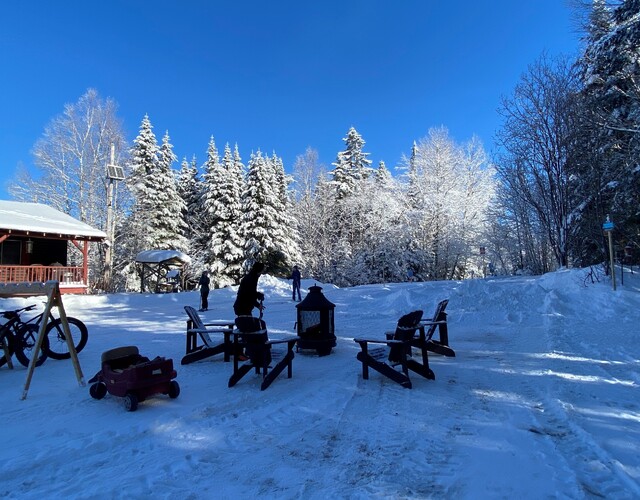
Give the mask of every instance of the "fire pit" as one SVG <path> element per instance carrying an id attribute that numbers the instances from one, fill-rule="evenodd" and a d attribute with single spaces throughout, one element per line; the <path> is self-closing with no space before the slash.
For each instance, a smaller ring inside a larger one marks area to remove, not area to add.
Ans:
<path id="1" fill-rule="evenodd" d="M 297 343 L 298 349 L 315 349 L 320 356 L 328 355 L 336 344 L 336 337 L 334 333 L 334 313 L 335 305 L 328 300 L 321 292 L 322 288 L 316 285 L 309 288 L 309 293 L 302 302 L 296 305 L 297 310 L 297 333 L 300 338 Z"/>

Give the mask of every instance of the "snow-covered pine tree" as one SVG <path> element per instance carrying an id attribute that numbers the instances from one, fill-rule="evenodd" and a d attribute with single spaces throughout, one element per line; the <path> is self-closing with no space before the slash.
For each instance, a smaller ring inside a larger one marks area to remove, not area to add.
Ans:
<path id="1" fill-rule="evenodd" d="M 390 189 L 393 183 L 393 179 L 384 161 L 380 160 L 379 166 L 375 173 L 375 178 L 376 184 L 379 189 L 386 190 Z"/>
<path id="2" fill-rule="evenodd" d="M 204 269 L 210 271 L 212 283 L 215 287 L 219 276 L 220 265 L 216 262 L 218 258 L 218 249 L 220 245 L 220 236 L 218 232 L 218 224 L 225 218 L 224 209 L 220 201 L 224 187 L 224 175 L 214 137 L 210 136 L 207 152 L 207 158 L 203 166 L 203 186 L 201 204 L 203 216 L 203 227 L 200 239 L 204 253 L 203 257 Z"/>
<path id="3" fill-rule="evenodd" d="M 238 261 L 237 248 L 238 237 L 235 233 L 235 223 L 237 216 L 236 202 L 233 191 L 233 171 L 226 168 L 232 162 L 230 149 L 227 144 L 225 148 L 225 156 L 222 164 L 218 159 L 217 152 L 211 156 L 211 162 L 207 169 L 206 180 L 207 191 L 206 200 L 211 223 L 210 238 L 210 253 L 211 259 L 208 266 L 211 272 L 211 279 L 215 287 L 223 287 L 235 283 L 237 271 L 231 267 Z"/>
<path id="4" fill-rule="evenodd" d="M 181 163 L 181 168 L 178 175 L 177 187 L 178 193 L 185 204 L 184 219 L 187 225 L 187 229 L 185 235 L 188 241 L 187 254 L 192 257 L 192 264 L 186 268 L 183 274 L 183 279 L 190 284 L 188 286 L 194 285 L 199 277 L 197 270 L 204 268 L 201 262 L 197 259 L 202 255 L 202 250 L 198 245 L 198 238 L 202 231 L 202 225 L 200 205 L 202 183 L 198 173 L 197 160 L 194 154 L 190 163 L 185 157 Z"/>
<path id="5" fill-rule="evenodd" d="M 267 161 L 273 171 L 274 187 L 277 193 L 276 204 L 276 219 L 272 238 L 274 242 L 275 248 L 279 250 L 282 255 L 282 261 L 277 266 L 273 262 L 271 269 L 274 274 L 282 276 L 288 276 L 294 263 L 301 264 L 301 256 L 298 242 L 299 238 L 295 219 L 292 214 L 293 209 L 289 191 L 290 177 L 286 175 L 283 162 L 274 152 L 271 158 Z"/>
<path id="6" fill-rule="evenodd" d="M 243 206 L 243 232 L 246 238 L 245 249 L 245 269 L 249 269 L 256 261 L 264 262 L 268 272 L 272 261 L 277 262 L 281 259 L 277 254 L 278 250 L 273 240 L 274 229 L 277 219 L 278 193 L 274 187 L 275 183 L 273 172 L 259 149 L 256 153 L 252 153 L 248 165 L 248 170 L 245 188 L 242 196 Z"/>
<path id="7" fill-rule="evenodd" d="M 117 229 L 117 238 L 119 238 L 119 244 L 116 248 L 116 255 L 114 260 L 122 263 L 121 280 L 126 290 L 139 290 L 140 283 L 135 266 L 135 260 L 138 253 L 152 248 L 152 236 L 147 223 L 153 208 L 151 201 L 154 197 L 153 193 L 155 189 L 153 174 L 157 170 L 159 149 L 156 137 L 149 117 L 145 114 L 141 123 L 138 136 L 133 140 L 134 144 L 130 152 L 130 162 L 128 166 L 129 173 L 126 182 L 134 201 L 129 215 Z"/>
<path id="8" fill-rule="evenodd" d="M 594 2 L 587 31 L 586 48 L 580 61 L 583 83 L 581 108 L 582 112 L 581 128 L 577 136 L 579 143 L 576 148 L 580 160 L 572 172 L 572 192 L 576 206 L 581 207 L 580 217 L 574 217 L 578 226 L 577 244 L 574 253 L 580 266 L 604 260 L 608 249 L 602 236 L 601 224 L 608 213 L 615 217 L 618 230 L 627 235 L 637 234 L 640 226 L 640 167 L 640 85 L 640 0 L 624 0 L 611 11 L 602 0 Z"/>
<path id="9" fill-rule="evenodd" d="M 407 207 L 411 210 L 419 210 L 424 204 L 424 198 L 421 190 L 420 175 L 417 159 L 418 153 L 418 147 L 415 140 L 413 143 L 411 156 L 408 161 L 407 184 L 406 196 L 407 200 Z"/>
<path id="10" fill-rule="evenodd" d="M 226 206 L 226 220 L 220 229 L 220 236 L 222 240 L 221 251 L 221 258 L 225 265 L 224 275 L 226 281 L 219 286 L 238 283 L 243 274 L 244 250 L 244 240 L 241 234 L 242 214 L 241 196 L 244 180 L 243 168 L 236 145 L 235 160 L 228 142 L 225 146 L 222 162 L 222 167 L 225 172 L 223 190 L 223 201 Z"/>
<path id="11" fill-rule="evenodd" d="M 192 248 L 192 241 L 194 237 L 199 231 L 199 219 L 200 215 L 199 208 L 199 203 L 201 195 L 201 189 L 196 160 L 195 155 L 191 163 L 184 157 L 181 163 L 181 167 L 178 173 L 177 182 L 177 190 L 185 205 L 184 219 L 187 225 L 187 229 L 185 235 L 190 243 L 188 248 Z"/>
<path id="12" fill-rule="evenodd" d="M 155 187 L 149 191 L 151 210 L 147 219 L 147 223 L 151 238 L 151 248 L 178 250 L 184 252 L 188 251 L 188 242 L 185 236 L 187 227 L 183 215 L 186 209 L 186 205 L 178 192 L 176 175 L 172 167 L 177 160 L 167 131 L 164 136 L 159 151 L 156 170 L 150 174 L 151 178 L 149 185 Z"/>
<path id="13" fill-rule="evenodd" d="M 345 150 L 338 153 L 333 172 L 333 181 L 336 191 L 336 199 L 343 199 L 356 191 L 360 182 L 369 177 L 371 170 L 369 166 L 372 162 L 366 157 L 370 154 L 362 152 L 365 142 L 353 126 L 351 127 L 346 135 L 343 139 L 345 143 Z"/>

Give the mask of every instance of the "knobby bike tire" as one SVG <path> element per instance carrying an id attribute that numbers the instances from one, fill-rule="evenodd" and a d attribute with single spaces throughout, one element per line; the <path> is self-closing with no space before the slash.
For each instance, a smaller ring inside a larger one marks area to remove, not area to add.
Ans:
<path id="1" fill-rule="evenodd" d="M 18 360 L 23 366 L 28 367 L 34 352 L 38 337 L 39 327 L 34 324 L 26 324 L 21 326 L 19 331 L 15 340 L 15 355 Z M 37 367 L 41 365 L 46 361 L 49 349 L 47 336 L 45 335 L 43 339 L 38 358 L 35 365 Z"/>
<path id="2" fill-rule="evenodd" d="M 48 339 L 48 356 L 57 360 L 70 359 L 70 354 L 61 320 L 59 317 L 49 323 L 46 330 L 46 335 Z M 85 324 L 77 318 L 67 317 L 68 324 L 75 347 L 77 353 L 81 351 L 85 346 L 88 340 L 88 330 Z"/>
<path id="3" fill-rule="evenodd" d="M 13 335 L 11 331 L 7 328 L 3 326 L 0 329 L 0 367 L 6 364 L 7 360 L 5 356 L 4 346 L 8 347 L 9 356 L 12 356 L 14 352 L 14 346 Z"/>

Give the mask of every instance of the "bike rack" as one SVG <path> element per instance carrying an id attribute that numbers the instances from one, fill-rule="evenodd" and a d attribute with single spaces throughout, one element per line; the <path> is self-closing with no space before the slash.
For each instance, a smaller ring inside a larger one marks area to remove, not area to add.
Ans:
<path id="1" fill-rule="evenodd" d="M 29 282 L 0 284 L 0 297 L 30 296 L 39 295 L 46 295 L 48 299 L 46 304 L 41 323 L 39 328 L 38 337 L 33 355 L 29 364 L 27 375 L 21 398 L 22 400 L 26 399 L 37 360 L 45 334 L 50 312 L 53 307 L 57 307 L 63 329 L 64 329 L 66 339 L 78 382 L 81 387 L 86 385 L 68 323 L 66 313 L 64 309 L 58 281 L 48 281 L 44 283 L 38 282 Z"/>

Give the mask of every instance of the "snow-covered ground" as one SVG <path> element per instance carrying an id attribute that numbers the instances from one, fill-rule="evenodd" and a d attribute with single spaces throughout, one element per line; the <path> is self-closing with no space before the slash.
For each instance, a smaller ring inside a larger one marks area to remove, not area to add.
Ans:
<path id="1" fill-rule="evenodd" d="M 89 343 L 78 356 L 86 381 L 99 370 L 101 352 L 117 346 L 137 345 L 143 355 L 172 357 L 182 391 L 176 400 L 161 395 L 141 403 L 137 412 L 126 412 L 119 398 L 91 399 L 87 386 L 79 387 L 71 361 L 47 360 L 34 374 L 26 401 L 20 399 L 28 370 L 15 362 L 15 369 L 0 368 L 2 407 L 2 446 L 0 450 L 0 498 L 165 498 L 170 499 L 305 498 L 470 498 L 640 498 L 640 278 L 628 275 L 615 293 L 608 281 L 584 286 L 584 271 L 567 270 L 538 277 L 489 278 L 465 281 L 378 285 L 341 289 L 322 284 L 326 297 L 335 303 L 337 346 L 326 358 L 300 351 L 293 360 L 293 379 L 283 374 L 264 392 L 259 390 L 259 376 L 251 373 L 230 390 L 226 385 L 233 368 L 219 356 L 181 367 L 185 346 L 186 305 L 198 306 L 198 292 L 159 295 L 131 294 L 62 297 L 67 314 L 82 319 L 89 327 Z M 407 390 L 372 371 L 369 380 L 363 380 L 354 336 L 383 336 L 403 313 L 422 308 L 429 317 L 442 298 L 449 298 L 449 336 L 457 357 L 430 356 L 435 382 L 412 375 L 413 389 Z M 297 314 L 288 282 L 262 276 L 259 287 L 267 295 L 265 317 L 271 337 L 292 336 Z M 232 318 L 233 289 L 212 290 L 206 320 Z M 43 301 L 39 298 L 0 299 L 2 311 Z M 315 282 L 303 279 L 303 292 Z"/>

